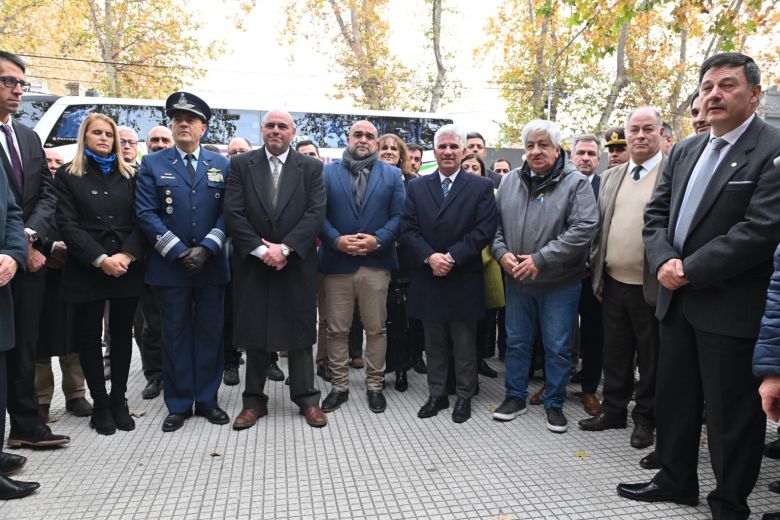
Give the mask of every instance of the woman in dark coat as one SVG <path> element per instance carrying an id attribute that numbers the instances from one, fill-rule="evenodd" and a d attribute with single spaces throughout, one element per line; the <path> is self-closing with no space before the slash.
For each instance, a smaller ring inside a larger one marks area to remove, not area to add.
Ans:
<path id="1" fill-rule="evenodd" d="M 68 254 L 62 276 L 62 289 L 65 301 L 73 304 L 74 322 L 73 338 L 94 404 L 91 426 L 100 434 L 111 435 L 118 429 L 128 431 L 134 428 L 125 397 L 131 356 L 133 318 L 143 281 L 143 271 L 139 260 L 143 258 L 145 240 L 136 224 L 134 206 L 135 170 L 122 159 L 116 124 L 107 115 L 91 114 L 85 118 L 79 130 L 78 147 L 74 160 L 60 168 L 55 178 L 55 185 L 58 197 L 57 218 L 58 229 L 67 246 Z M 109 398 L 104 381 L 101 342 L 103 311 L 106 300 L 111 302 L 109 329 L 112 340 L 111 357 L 111 393 Z"/>

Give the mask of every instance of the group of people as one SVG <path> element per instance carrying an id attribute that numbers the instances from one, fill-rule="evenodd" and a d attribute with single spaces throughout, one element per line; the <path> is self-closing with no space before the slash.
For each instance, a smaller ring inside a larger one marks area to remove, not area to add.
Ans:
<path id="1" fill-rule="evenodd" d="M 104 436 L 135 428 L 126 397 L 134 322 L 147 382 L 144 399 L 163 394 L 168 412 L 161 429 L 177 431 L 194 414 L 220 426 L 231 421 L 216 399 L 220 383 L 238 384 L 239 348 L 247 353 L 242 409 L 231 425 L 237 430 L 249 429 L 268 412 L 265 379 L 283 380 L 277 353 L 288 356 L 290 396 L 309 425 L 320 428 L 349 397 L 349 366 L 364 360 L 367 408 L 377 414 L 386 410 L 385 373 L 395 373 L 395 390 L 406 391 L 408 369 L 427 373 L 428 398 L 417 414 L 425 420 L 450 407 L 449 394 L 456 395 L 451 417 L 454 423 L 469 421 L 479 375 L 497 377 L 485 360 L 498 348 L 505 365 L 505 397 L 492 414 L 496 421 L 510 421 L 527 412 L 529 404 L 543 404 L 545 426 L 554 433 L 566 433 L 565 391 L 577 362 L 572 359 L 573 336 L 578 336 L 583 407 L 590 417 L 577 423 L 586 432 L 627 427 L 629 405 L 633 399 L 631 447 L 657 447 L 639 463 L 659 471 L 650 482 L 618 485 L 619 496 L 646 502 L 698 503 L 698 451 L 702 420 L 706 423 L 716 487 L 707 497 L 714 519 L 748 518 L 747 499 L 759 475 L 766 426 L 752 354 L 761 330 L 755 365 L 767 414 L 776 419 L 780 374 L 777 272 L 762 326 L 774 250 L 780 240 L 780 175 L 772 161 L 780 152 L 780 132 L 755 114 L 761 90 L 759 68 L 750 57 L 737 53 L 717 53 L 702 64 L 691 111 L 696 135 L 672 146 L 659 111 L 639 106 L 605 136 L 609 168 L 597 175 L 603 141 L 595 135 L 578 136 L 567 150 L 556 122 L 533 119 L 523 129 L 524 162 L 518 169 L 501 159 L 486 167 L 484 138 L 447 124 L 434 134 L 435 172 L 418 177 L 423 150 L 362 120 L 351 124 L 342 158 L 323 165 L 314 142 L 296 140 L 295 122 L 288 112 L 266 112 L 261 125 L 264 146 L 254 150 L 245 138 L 232 139 L 226 157 L 200 144 L 212 115 L 208 104 L 189 92 L 175 92 L 165 102 L 170 125 L 148 132 L 149 151 L 138 165 L 136 132 L 97 112 L 83 119 L 73 161 L 45 155 L 35 134 L 11 118 L 26 86 L 24 63 L 14 54 L 0 52 L 0 196 L 0 433 L 4 433 L 6 401 L 11 420 L 9 447 L 40 447 L 68 444 L 68 437 L 54 434 L 46 424 L 52 389 L 50 356 L 60 356 L 68 411 L 91 417 L 90 426 Z M 0 500 L 32 494 L 39 484 L 8 479 L 27 459 L 0 451 Z M 544 386 L 535 396 L 527 392 L 537 354 L 543 356 Z M 43 313 L 60 327 L 43 341 L 38 331 Z M 104 328 L 110 343 L 110 390 L 103 358 Z M 331 383 L 330 393 L 321 401 L 314 374 Z M 596 396 L 603 372 L 603 402 Z M 94 403 L 84 399 L 84 379 Z"/>

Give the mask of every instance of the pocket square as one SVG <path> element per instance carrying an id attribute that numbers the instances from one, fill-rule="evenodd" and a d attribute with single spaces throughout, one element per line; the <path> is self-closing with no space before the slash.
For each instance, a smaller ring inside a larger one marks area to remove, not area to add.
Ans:
<path id="1" fill-rule="evenodd" d="M 754 181 L 751 181 L 748 180 L 744 181 L 730 181 L 726 184 L 731 185 L 747 185 L 754 184 Z"/>

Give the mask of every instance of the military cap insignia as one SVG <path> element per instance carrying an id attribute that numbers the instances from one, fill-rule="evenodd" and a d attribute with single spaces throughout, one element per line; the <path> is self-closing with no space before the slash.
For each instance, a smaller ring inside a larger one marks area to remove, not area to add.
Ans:
<path id="1" fill-rule="evenodd" d="M 184 93 L 181 94 L 177 102 L 173 106 L 173 108 L 187 110 L 195 109 L 195 105 L 189 103 Z"/>
<path id="2" fill-rule="evenodd" d="M 613 131 L 610 136 L 610 141 L 614 141 L 619 139 L 619 136 L 617 132 Z"/>

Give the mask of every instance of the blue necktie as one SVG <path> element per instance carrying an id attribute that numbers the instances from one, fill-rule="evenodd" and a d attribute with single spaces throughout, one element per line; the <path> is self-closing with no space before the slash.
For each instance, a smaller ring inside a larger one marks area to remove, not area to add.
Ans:
<path id="1" fill-rule="evenodd" d="M 445 198 L 448 196 L 450 189 L 452 181 L 448 178 L 445 178 L 442 182 L 442 187 L 443 197 Z"/>

